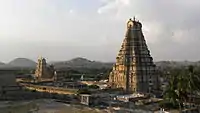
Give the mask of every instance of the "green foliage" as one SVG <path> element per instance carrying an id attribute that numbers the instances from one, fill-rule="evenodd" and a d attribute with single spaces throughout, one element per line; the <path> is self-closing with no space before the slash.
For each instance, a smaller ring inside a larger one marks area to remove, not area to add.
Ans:
<path id="1" fill-rule="evenodd" d="M 95 85 L 89 85 L 88 87 L 92 89 L 99 89 L 99 86 Z"/>
<path id="2" fill-rule="evenodd" d="M 19 69 L 18 71 L 17 69 L 14 73 L 14 74 L 19 75 L 27 74 L 31 74 L 32 69 L 31 71 L 31 69 Z"/>
<path id="3" fill-rule="evenodd" d="M 73 78 L 74 80 L 78 80 L 80 79 L 83 74 L 85 79 L 90 78 L 94 80 L 98 80 L 96 81 L 103 79 L 107 79 L 110 72 L 110 69 L 108 68 L 92 69 L 86 68 L 77 68 L 79 69 L 74 69 L 66 70 L 65 75 L 64 73 L 64 77 L 67 79 L 69 79 Z"/>
<path id="4" fill-rule="evenodd" d="M 176 109 L 178 108 L 178 103 L 174 104 L 173 104 L 170 102 L 163 100 L 165 101 L 161 101 L 159 104 L 160 107 L 162 108 L 166 108 L 171 109 L 169 108 Z"/>
<path id="5" fill-rule="evenodd" d="M 178 76 L 172 76 L 171 75 L 170 80 L 168 84 L 167 88 L 164 93 L 164 103 L 162 103 L 162 106 L 165 108 L 173 108 L 178 106 L 178 104 L 179 106 L 181 102 L 180 101 L 180 97 L 179 99 L 180 94 L 178 86 L 177 82 L 178 84 Z M 180 73 L 177 71 L 176 73 L 176 70 L 174 74 L 176 75 Z"/>
<path id="6" fill-rule="evenodd" d="M 87 89 L 79 89 L 77 92 L 77 94 L 91 94 L 91 92 Z"/>
<path id="7" fill-rule="evenodd" d="M 196 94 L 194 93 L 200 91 L 200 82 L 199 75 L 200 73 L 196 72 L 195 71 L 193 66 L 189 66 L 188 68 L 176 69 L 171 70 L 170 72 L 170 76 L 168 77 L 169 81 L 169 83 L 165 92 L 164 93 L 164 97 L 165 101 L 170 103 L 174 106 L 180 105 L 179 106 L 179 108 L 183 106 L 183 103 L 189 100 L 188 94 Z"/>

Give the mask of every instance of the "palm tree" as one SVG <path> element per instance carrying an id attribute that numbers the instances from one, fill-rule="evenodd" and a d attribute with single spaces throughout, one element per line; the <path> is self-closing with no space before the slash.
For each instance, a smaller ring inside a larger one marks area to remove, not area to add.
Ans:
<path id="1" fill-rule="evenodd" d="M 200 79 L 197 72 L 194 71 L 194 67 L 190 65 L 188 69 L 175 69 L 169 74 L 171 75 L 169 79 L 169 83 L 167 89 L 164 94 L 165 96 L 165 100 L 167 100 L 174 105 L 174 106 L 178 104 L 179 106 L 179 110 L 181 111 L 183 104 L 183 103 L 188 101 L 189 99 L 189 103 L 191 103 L 191 96 L 195 94 L 195 93 L 200 91 Z M 189 94 L 189 98 L 188 99 L 188 94 Z"/>
<path id="2" fill-rule="evenodd" d="M 187 86 L 188 88 L 187 83 L 189 79 L 187 78 L 187 74 L 186 70 L 180 70 L 180 72 L 177 76 L 177 78 L 176 89 L 177 87 L 176 91 L 178 96 L 179 104 L 179 108 L 181 112 L 183 105 L 183 103 L 187 101 L 188 98 L 187 93 Z"/>
<path id="3" fill-rule="evenodd" d="M 187 99 L 187 88 L 188 90 L 187 85 L 188 85 L 187 82 L 188 80 L 186 71 L 181 69 L 175 69 L 170 72 L 169 83 L 167 87 L 167 89 L 164 94 L 165 100 L 166 100 L 171 103 L 175 108 L 175 106 L 179 106 L 179 111 L 182 111 L 183 104 Z"/>
<path id="4" fill-rule="evenodd" d="M 173 107 L 177 106 L 178 104 L 178 95 L 176 91 L 177 88 L 176 87 L 177 76 L 173 76 L 174 73 L 175 72 L 177 75 L 177 71 L 175 71 L 173 72 L 171 73 L 173 73 L 169 78 L 169 82 L 165 92 L 164 93 L 164 97 L 165 101 L 170 102 L 168 103 L 172 103 Z"/>
<path id="5" fill-rule="evenodd" d="M 173 106 L 175 107 L 178 103 L 177 98 L 178 100 L 178 96 L 176 92 L 176 88 L 174 86 L 174 82 L 170 81 L 166 91 L 164 93 L 164 98 L 167 102 L 172 103 Z"/>
<path id="6" fill-rule="evenodd" d="M 188 71 L 188 75 L 190 76 L 187 76 L 188 78 L 187 77 L 188 81 L 188 92 L 190 96 L 189 95 L 189 100 L 190 106 L 191 108 L 192 96 L 193 95 L 200 91 L 200 79 L 198 75 L 199 73 L 195 71 L 193 66 L 189 66 Z"/>

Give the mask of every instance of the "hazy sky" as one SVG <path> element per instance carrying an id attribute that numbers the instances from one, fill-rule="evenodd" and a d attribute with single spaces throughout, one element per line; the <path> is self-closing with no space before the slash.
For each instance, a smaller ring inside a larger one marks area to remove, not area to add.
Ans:
<path id="1" fill-rule="evenodd" d="M 143 31 L 149 48 L 154 59 L 155 60 L 200 60 L 200 0 L 0 0 L 0 61 L 7 62 L 17 57 L 24 57 L 36 60 L 38 56 L 45 56 L 49 61 L 62 60 L 68 60 L 75 57 L 85 57 L 92 60 L 109 61 L 115 61 L 115 58 L 121 46 L 121 44 L 125 34 L 126 22 L 129 18 L 134 16 L 142 22 L 143 26 Z"/>

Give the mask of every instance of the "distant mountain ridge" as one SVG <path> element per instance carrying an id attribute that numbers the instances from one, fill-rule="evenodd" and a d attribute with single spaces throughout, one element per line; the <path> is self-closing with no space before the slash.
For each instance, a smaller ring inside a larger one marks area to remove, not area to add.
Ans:
<path id="1" fill-rule="evenodd" d="M 104 63 L 106 62 L 92 61 L 85 58 L 82 58 L 78 57 L 80 58 L 75 58 L 71 60 L 67 61 L 57 62 L 51 63 L 57 68 L 98 68 L 96 69 L 101 68 L 112 68 L 112 67 L 114 64 L 114 62 L 110 62 Z M 188 65 L 200 66 L 200 61 L 195 62 L 187 61 L 158 61 L 154 63 L 156 64 L 155 65 L 159 68 L 175 67 L 190 66 Z"/>
<path id="2" fill-rule="evenodd" d="M 114 63 L 112 62 L 106 62 L 108 63 L 97 61 L 92 61 L 85 58 L 79 57 L 66 61 L 55 61 L 48 64 L 53 64 L 56 69 L 64 69 L 71 68 L 69 69 L 85 68 L 98 69 L 103 68 L 107 68 L 111 69 Z M 35 69 L 37 63 L 35 61 L 25 58 L 17 58 L 6 64 L 0 62 L 0 69 L 3 68 L 30 68 Z M 187 66 L 191 65 L 200 66 L 200 61 L 195 62 L 185 61 L 157 61 L 159 62 L 155 62 L 155 63 L 158 68 L 175 67 Z"/>
<path id="3" fill-rule="evenodd" d="M 35 62 L 32 60 L 25 58 L 17 58 L 13 60 L 8 63 L 7 65 L 15 67 L 28 68 L 35 68 L 36 66 L 36 62 Z"/>
<path id="4" fill-rule="evenodd" d="M 54 68 L 98 68 L 96 69 L 101 68 L 108 68 L 112 67 L 113 63 L 105 63 L 96 61 L 92 61 L 85 58 L 77 57 L 79 58 L 75 58 L 68 61 L 58 62 L 51 63 L 56 67 Z"/>
<path id="5" fill-rule="evenodd" d="M 196 66 L 200 66 L 200 61 L 193 62 L 191 61 L 159 61 L 154 63 L 157 65 L 155 66 L 160 67 L 176 67 L 187 66 L 192 65 Z"/>
<path id="6" fill-rule="evenodd" d="M 5 63 L 1 62 L 0 61 L 0 65 L 5 65 Z"/>

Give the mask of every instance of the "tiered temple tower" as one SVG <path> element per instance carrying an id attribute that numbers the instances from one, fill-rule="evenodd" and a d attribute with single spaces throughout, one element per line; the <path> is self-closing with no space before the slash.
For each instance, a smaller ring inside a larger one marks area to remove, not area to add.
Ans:
<path id="1" fill-rule="evenodd" d="M 156 67 L 151 56 L 142 32 L 142 24 L 134 19 L 134 20 L 130 19 L 127 23 L 127 29 L 125 38 L 123 42 L 120 50 L 117 57 L 116 58 L 116 64 L 114 64 L 113 69 L 109 76 L 109 81 L 111 85 L 111 87 L 116 88 L 121 88 L 125 89 L 127 93 L 139 92 L 146 93 L 150 93 L 152 90 L 157 88 L 158 84 L 158 77 L 155 70 Z"/>
<path id="2" fill-rule="evenodd" d="M 38 59 L 37 67 L 36 68 L 35 75 L 37 79 L 48 79 L 53 78 L 54 74 L 54 68 L 52 65 L 48 66 L 46 62 L 46 59 L 41 57 Z"/>

